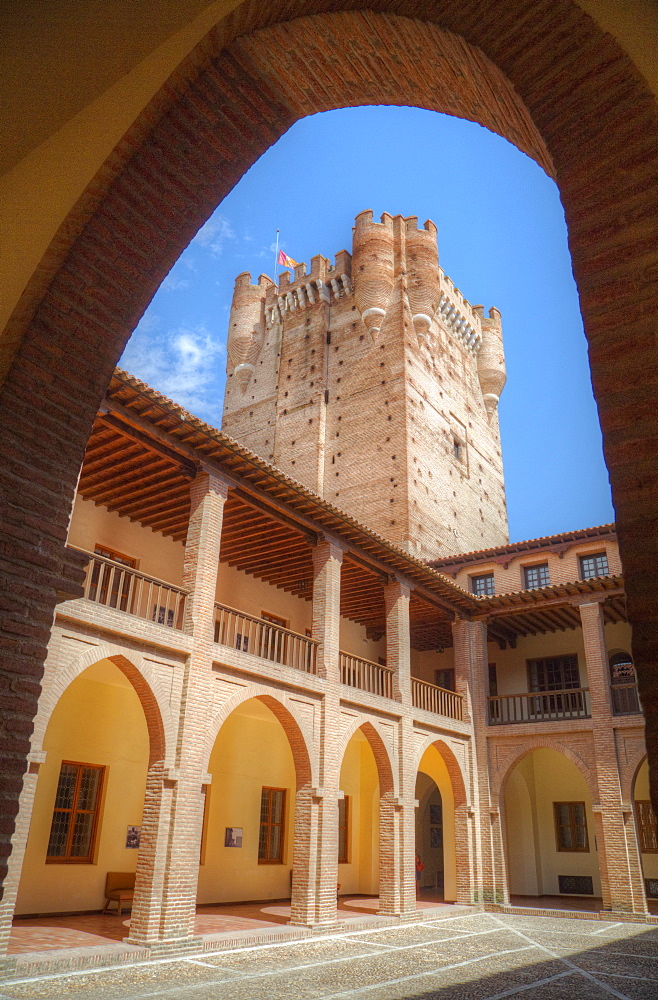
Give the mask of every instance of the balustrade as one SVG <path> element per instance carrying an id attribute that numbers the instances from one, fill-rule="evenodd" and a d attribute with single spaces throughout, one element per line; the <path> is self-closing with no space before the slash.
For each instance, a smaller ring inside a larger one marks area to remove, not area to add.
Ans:
<path id="1" fill-rule="evenodd" d="M 309 637 L 303 636 L 280 626 L 220 604 L 216 604 L 215 641 L 222 645 L 249 653 L 262 659 L 277 663 L 312 674 L 316 674 L 316 656 L 318 643 Z"/>
<path id="2" fill-rule="evenodd" d="M 106 607 L 177 629 L 182 628 L 186 591 L 156 578 L 147 576 L 118 562 L 96 555 L 91 555 L 87 568 L 84 589 L 84 598 Z"/>
<path id="3" fill-rule="evenodd" d="M 458 720 L 463 720 L 463 697 L 458 693 L 412 677 L 412 702 L 415 707 L 439 715 Z"/>
<path id="4" fill-rule="evenodd" d="M 489 725 L 501 725 L 517 723 L 551 721 L 578 718 L 589 718 L 591 714 L 589 689 L 579 688 L 547 692 L 537 692 L 489 697 Z"/>
<path id="5" fill-rule="evenodd" d="M 340 651 L 340 671 L 342 684 L 390 699 L 393 697 L 393 670 L 386 666 Z"/>
<path id="6" fill-rule="evenodd" d="M 611 697 L 613 714 L 618 715 L 633 714 L 637 714 L 641 712 L 638 694 L 637 685 L 635 682 L 624 684 L 615 684 L 611 685 Z"/>

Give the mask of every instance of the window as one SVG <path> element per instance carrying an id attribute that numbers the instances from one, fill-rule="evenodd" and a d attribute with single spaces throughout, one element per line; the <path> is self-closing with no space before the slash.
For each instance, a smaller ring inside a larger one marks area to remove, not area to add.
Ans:
<path id="1" fill-rule="evenodd" d="M 349 797 L 346 796 L 338 800 L 338 862 L 346 864 L 349 860 Z"/>
<path id="2" fill-rule="evenodd" d="M 80 763 L 62 762 L 58 783 L 46 860 L 50 862 L 92 863 L 100 801 L 104 772 L 104 767 Z"/>
<path id="3" fill-rule="evenodd" d="M 264 611 L 260 614 L 263 621 L 270 623 L 278 627 L 286 629 L 288 628 L 288 621 L 285 619 L 271 613 L 269 613 Z"/>
<path id="4" fill-rule="evenodd" d="M 131 581 L 131 574 L 125 569 L 136 569 L 136 560 L 96 544 L 93 554 L 107 561 L 94 560 L 93 564 L 89 589 L 89 599 L 104 605 L 123 611 L 128 611 Z"/>
<path id="5" fill-rule="evenodd" d="M 550 658 L 531 660 L 527 661 L 530 691 L 537 692 L 558 691 L 580 687 L 580 681 L 577 654 Z"/>
<path id="6" fill-rule="evenodd" d="M 658 826 L 651 802 L 647 800 L 637 800 L 635 803 L 641 853 L 658 853 Z"/>
<path id="7" fill-rule="evenodd" d="M 635 670 L 632 656 L 625 652 L 617 652 L 610 655 L 609 662 L 611 694 L 613 713 L 617 715 L 640 713 Z"/>
<path id="8" fill-rule="evenodd" d="M 453 668 L 447 668 L 443 669 L 435 669 L 435 683 L 437 686 L 450 691 L 455 691 L 455 673 Z"/>
<path id="9" fill-rule="evenodd" d="M 497 678 L 497 668 L 496 663 L 489 663 L 488 666 L 489 694 L 490 697 L 497 697 L 498 693 Z"/>
<path id="10" fill-rule="evenodd" d="M 262 788 L 261 803 L 258 860 L 260 864 L 277 863 L 283 863 L 283 849 L 285 802 L 286 790 L 277 788 L 266 787 Z"/>
<path id="11" fill-rule="evenodd" d="M 548 586 L 550 583 L 550 577 L 548 563 L 544 563 L 531 566 L 527 566 L 523 568 L 524 582 L 525 589 L 531 589 Z"/>
<path id="12" fill-rule="evenodd" d="M 587 828 L 584 802 L 555 802 L 554 807 L 554 812 L 557 850 L 561 852 L 584 852 L 589 851 Z"/>
<path id="13" fill-rule="evenodd" d="M 606 552 L 589 555 L 580 557 L 581 579 L 587 579 L 606 576 L 609 574 L 608 562 Z"/>
<path id="14" fill-rule="evenodd" d="M 471 592 L 477 596 L 490 596 L 495 594 L 494 573 L 489 573 L 471 577 Z"/>
<path id="15" fill-rule="evenodd" d="M 458 461 L 463 461 L 463 445 L 457 438 L 453 438 L 453 457 Z"/>

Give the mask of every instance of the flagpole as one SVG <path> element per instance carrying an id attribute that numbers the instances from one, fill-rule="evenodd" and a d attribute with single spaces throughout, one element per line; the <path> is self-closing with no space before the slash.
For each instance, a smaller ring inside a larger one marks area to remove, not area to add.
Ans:
<path id="1" fill-rule="evenodd" d="M 279 245 L 279 238 L 280 232 L 277 228 L 276 235 L 275 263 L 274 272 L 274 280 L 276 285 L 278 283 L 277 276 L 278 263 Z"/>

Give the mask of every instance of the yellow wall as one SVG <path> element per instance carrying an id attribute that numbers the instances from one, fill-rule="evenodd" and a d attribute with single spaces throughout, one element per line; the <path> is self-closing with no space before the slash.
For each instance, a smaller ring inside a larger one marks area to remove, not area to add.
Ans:
<path id="1" fill-rule="evenodd" d="M 574 765 L 559 753 L 551 749 L 541 748 L 525 756 L 510 777 L 504 799 L 504 813 L 510 893 L 522 895 L 555 895 L 559 893 L 558 875 L 575 875 L 592 876 L 595 897 L 600 897 L 601 892 L 591 799 L 585 779 Z M 556 848 L 553 802 L 585 801 L 589 846 L 589 852 L 558 852 Z"/>
<path id="2" fill-rule="evenodd" d="M 126 826 L 141 824 L 149 745 L 146 723 L 141 705 L 133 688 L 114 664 L 104 660 L 87 669 L 64 692 L 49 721 L 44 742 L 47 758 L 40 771 L 16 910 L 18 914 L 102 909 L 105 901 L 103 893 L 106 871 L 135 871 L 139 851 L 125 848 Z M 93 864 L 46 864 L 45 860 L 60 769 L 62 760 L 106 766 L 102 807 L 96 841 L 96 856 Z"/>
<path id="3" fill-rule="evenodd" d="M 93 503 L 77 496 L 75 503 L 69 531 L 68 544 L 93 552 L 95 544 L 107 547 L 137 560 L 137 569 L 141 572 L 177 586 L 182 586 L 184 545 L 165 536 Z"/>
<path id="4" fill-rule="evenodd" d="M 451 780 L 445 763 L 440 753 L 436 747 L 430 746 L 425 752 L 420 762 L 419 771 L 430 777 L 436 785 L 440 793 L 443 810 L 443 855 L 444 877 L 444 897 L 446 901 L 454 901 L 456 897 L 456 863 L 454 809 L 454 795 Z M 428 862 L 423 858 L 424 864 Z"/>
<path id="5" fill-rule="evenodd" d="M 635 781 L 634 790 L 634 800 L 649 800 L 649 772 L 646 758 L 639 770 Z M 644 878 L 658 878 L 658 854 L 654 853 L 644 853 L 641 855 Z"/>
<path id="6" fill-rule="evenodd" d="M 379 812 L 380 790 L 376 763 L 370 746 L 364 734 L 358 730 L 348 743 L 341 767 L 340 788 L 349 799 L 348 854 L 348 863 L 338 865 L 338 880 L 341 886 L 340 894 L 377 894 L 379 890 Z"/>
<path id="7" fill-rule="evenodd" d="M 220 730 L 211 756 L 209 769 L 213 779 L 210 788 L 205 846 L 199 877 L 198 902 L 207 903 L 290 898 L 290 873 L 293 861 L 294 814 L 296 781 L 294 763 L 288 740 L 280 723 L 264 704 L 254 699 L 234 711 Z M 258 856 L 261 792 L 264 786 L 286 788 L 286 818 L 284 838 L 284 863 L 259 865 Z M 225 827 L 243 827 L 243 848 L 224 848 Z"/>

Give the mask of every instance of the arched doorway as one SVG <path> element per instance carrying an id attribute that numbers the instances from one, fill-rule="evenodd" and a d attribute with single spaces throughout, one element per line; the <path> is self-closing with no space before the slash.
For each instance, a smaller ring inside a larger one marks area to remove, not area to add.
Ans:
<path id="1" fill-rule="evenodd" d="M 240 15 L 211 35 L 172 87 L 167 83 L 68 217 L 16 313 L 11 331 L 17 349 L 0 398 L 8 510 L 7 550 L 14 593 L 30 583 L 32 568 L 24 552 L 49 552 L 33 614 L 34 644 L 19 649 L 8 670 L 39 676 L 56 594 L 80 579 L 81 559 L 65 551 L 62 540 L 87 436 L 112 367 L 151 294 L 194 231 L 255 157 L 300 115 L 340 105 L 337 87 L 349 92 L 348 103 L 392 101 L 428 106 L 436 96 L 426 75 L 427 67 L 454 62 L 434 58 L 427 44 L 437 25 L 409 22 L 422 30 L 417 44 L 404 32 L 397 36 L 391 19 L 367 12 L 367 30 L 331 30 L 326 20 L 314 31 L 277 29 L 265 44 L 270 74 L 249 65 L 249 42 L 227 54 L 224 68 L 217 52 L 230 39 L 284 16 L 274 5 L 266 13 L 245 5 Z M 532 19 L 521 1 L 491 3 L 484 13 L 464 0 L 442 8 L 442 26 L 459 33 L 459 75 L 437 91 L 454 96 L 449 112 L 485 121 L 539 157 L 548 149 L 562 192 L 585 322 L 627 574 L 627 595 L 643 704 L 653 728 L 658 699 L 653 667 L 656 613 L 653 600 L 656 540 L 644 530 L 655 517 L 655 410 L 656 220 L 649 183 L 658 158 L 655 99 L 637 69 L 611 37 L 571 0 L 538 2 Z M 311 40 L 329 57 L 328 72 L 318 60 L 319 79 L 306 77 L 304 87 L 297 86 L 290 68 L 305 70 L 303 55 L 311 55 Z M 19 780 L 25 769 L 25 744 L 18 732 L 7 752 L 8 771 Z M 24 632 L 27 604 L 21 601 L 8 617 L 6 636 L 12 644 Z M 468 49 L 478 69 L 471 94 L 461 71 Z M 26 724 L 34 717 L 36 694 L 24 699 Z M 11 790 L 4 810 L 11 824 L 17 791 Z M 405 6 L 407 14 L 427 16 L 424 6 Z M 39 401 L 39 434 L 34 434 L 34 399 Z M 46 507 L 52 515 L 46 524 L 38 512 Z M 412 51 L 424 51 L 425 59 L 409 60 Z M 362 55 L 372 47 L 370 63 Z"/>
<path id="2" fill-rule="evenodd" d="M 420 761 L 416 783 L 416 797 L 419 803 L 416 815 L 416 850 L 424 866 L 420 886 L 428 890 L 428 896 L 434 899 L 437 895 L 447 901 L 454 901 L 464 896 L 464 886 L 458 887 L 458 867 L 462 882 L 468 883 L 471 864 L 464 821 L 465 798 L 463 783 L 456 760 L 444 757 L 445 746 L 441 742 L 428 746 Z"/>
<path id="3" fill-rule="evenodd" d="M 16 914 L 43 914 L 101 910 L 105 904 L 105 880 L 107 871 L 135 874 L 138 863 L 146 782 L 153 747 L 143 705 L 131 681 L 110 659 L 102 659 L 87 668 L 66 687 L 50 715 L 42 743 L 45 759 L 40 768 L 16 904 Z M 116 922 L 117 916 L 108 916 L 108 921 Z"/>
<path id="4" fill-rule="evenodd" d="M 342 795 L 339 807 L 339 839 L 338 878 L 341 896 L 377 897 L 379 893 L 380 855 L 380 785 L 376 761 L 368 739 L 362 730 L 358 729 L 351 738 L 345 750 L 340 773 L 340 788 Z"/>
<path id="5" fill-rule="evenodd" d="M 505 842 L 510 896 L 518 897 L 571 897 L 569 906 L 594 910 L 596 901 L 599 906 L 602 893 L 591 795 L 586 779 L 573 762 L 554 749 L 541 747 L 524 755 L 512 769 L 506 780 L 503 799 Z"/>
<path id="6" fill-rule="evenodd" d="M 420 877 L 417 876 L 417 891 L 420 899 L 427 895 L 428 889 L 432 898 L 444 898 L 445 870 L 444 860 L 443 805 L 441 793 L 435 781 L 423 772 L 419 772 L 416 781 L 416 798 L 419 804 L 416 814 L 416 852 L 422 865 Z"/>
<path id="7" fill-rule="evenodd" d="M 197 897 L 200 904 L 290 899 L 294 855 L 297 770 L 294 753 L 284 727 L 271 709 L 258 698 L 251 698 L 233 710 L 219 729 L 210 758 L 209 770 L 213 780 L 207 788 Z"/>

